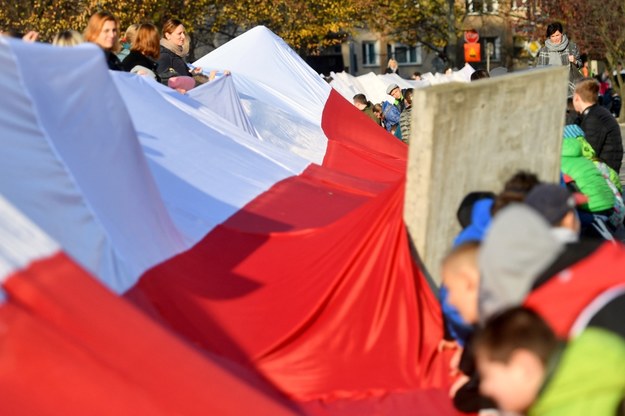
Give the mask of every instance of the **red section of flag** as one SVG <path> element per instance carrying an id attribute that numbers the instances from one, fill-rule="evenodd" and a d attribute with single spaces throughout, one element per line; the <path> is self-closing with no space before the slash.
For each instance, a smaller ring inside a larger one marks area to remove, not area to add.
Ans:
<path id="1" fill-rule="evenodd" d="M 245 414 L 290 415 L 299 413 L 284 398 L 259 377 L 250 371 L 209 353 L 200 353 L 151 320 L 126 301 L 111 293 L 64 255 L 58 254 L 50 258 L 38 261 L 11 276 L 4 285 L 9 298 L 0 308 L 0 415 L 134 415 L 241 415 Z"/>
<path id="2" fill-rule="evenodd" d="M 412 392 L 414 398 L 397 403 L 409 403 L 429 388 L 445 388 L 448 383 L 446 364 L 435 350 L 442 333 L 439 305 L 410 255 L 408 240 L 402 216 L 407 146 L 374 124 L 333 91 L 325 108 L 322 126 L 329 140 L 323 167 L 311 166 L 302 174 L 279 183 L 250 203 L 207 236 L 191 250 L 148 271 L 127 296 L 149 306 L 165 323 L 202 348 L 260 370 L 273 383 L 296 400 L 332 402 L 341 407 L 341 400 L 367 400 L 379 406 L 396 403 L 383 414 L 413 414 L 415 408 L 382 399 L 390 394 Z M 439 407 L 453 414 L 447 395 L 434 395 L 431 410 Z"/>

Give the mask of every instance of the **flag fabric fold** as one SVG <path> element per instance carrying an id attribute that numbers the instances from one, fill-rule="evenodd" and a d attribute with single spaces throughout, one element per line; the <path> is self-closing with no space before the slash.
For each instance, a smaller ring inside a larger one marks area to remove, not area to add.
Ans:
<path id="1" fill-rule="evenodd" d="M 0 162 L 0 194 L 46 233 L 67 253 L 50 256 L 32 272 L 25 270 L 5 280 L 7 320 L 31 309 L 35 321 L 12 325 L 58 346 L 41 355 L 41 366 L 53 357 L 77 355 L 87 370 L 84 397 L 98 402 L 105 391 L 94 380 L 111 380 L 122 410 L 128 393 L 141 390 L 127 414 L 157 414 L 181 405 L 179 414 L 193 414 L 195 408 L 180 404 L 204 387 L 214 390 L 214 414 L 364 414 L 413 414 L 417 405 L 426 414 L 454 414 L 445 390 L 449 384 L 447 364 L 436 348 L 443 334 L 439 305 L 411 254 L 402 215 L 407 151 L 404 144 L 373 123 L 319 77 L 284 42 L 267 29 L 258 26 L 194 63 L 206 69 L 226 69 L 233 72 L 185 96 L 136 75 L 107 72 L 101 52 L 93 46 L 61 49 L 0 39 L 0 63 L 11 69 L 0 76 L 0 89 L 16 98 L 0 116 L 0 144 L 11 149 Z M 42 68 L 28 69 L 35 59 L 49 63 Z M 146 375 L 122 374 L 127 365 Z M 79 365 L 66 371 L 79 378 Z M 187 357 L 179 369 L 173 357 Z M 151 367 L 161 359 L 168 369 Z M 24 373 L 23 387 L 34 381 Z M 99 364 L 88 362 L 93 353 Z M 252 411 L 254 404 L 267 413 Z"/>

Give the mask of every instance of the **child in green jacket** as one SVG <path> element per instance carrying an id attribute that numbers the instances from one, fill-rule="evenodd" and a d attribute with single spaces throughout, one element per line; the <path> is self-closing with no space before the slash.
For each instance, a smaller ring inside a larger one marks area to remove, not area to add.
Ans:
<path id="1" fill-rule="evenodd" d="M 480 391 L 495 400 L 502 410 L 535 416 L 556 416 L 619 415 L 624 413 L 623 400 L 625 396 L 625 339 L 601 328 L 588 327 L 578 336 L 566 344 L 559 342 L 547 324 L 533 311 L 518 306 L 493 317 L 476 337 L 474 343 L 477 365 L 481 378 Z"/>

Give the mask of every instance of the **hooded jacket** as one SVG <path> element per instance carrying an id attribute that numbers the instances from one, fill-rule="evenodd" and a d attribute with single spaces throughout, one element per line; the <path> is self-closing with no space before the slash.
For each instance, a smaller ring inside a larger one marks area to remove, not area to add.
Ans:
<path id="1" fill-rule="evenodd" d="M 466 228 L 461 231 L 453 242 L 453 246 L 455 247 L 469 241 L 482 241 L 483 237 L 491 222 L 491 211 L 494 201 L 492 198 L 487 198 L 479 200 L 475 203 L 471 212 L 471 223 Z"/>
<path id="2" fill-rule="evenodd" d="M 549 374 L 538 399 L 531 407 L 528 412 L 528 416 L 560 416 L 617 415 L 616 411 L 625 393 L 625 340 L 607 331 L 595 328 L 589 328 L 578 337 L 570 342 L 553 367 L 553 372 Z"/>
<path id="3" fill-rule="evenodd" d="M 490 316 L 509 307 L 521 304 L 531 289 L 535 280 L 564 250 L 564 244 L 556 239 L 551 231 L 551 227 L 541 215 L 525 204 L 513 203 L 502 210 L 495 216 L 485 237 L 478 255 L 478 263 L 480 270 L 479 309 L 480 321 L 485 322 Z"/>
<path id="4" fill-rule="evenodd" d="M 614 207 L 615 203 L 615 197 L 613 193 L 602 174 L 594 163 L 584 157 L 582 153 L 582 145 L 577 139 L 571 138 L 565 138 L 562 145 L 561 164 L 562 172 L 573 179 L 581 192 L 587 196 L 589 200 L 587 204 L 580 206 L 580 208 L 591 212 L 598 212 L 608 210 Z"/>
<path id="5" fill-rule="evenodd" d="M 400 113 L 398 109 L 392 104 L 385 100 L 382 104 L 382 113 L 385 127 L 387 131 L 391 132 L 393 127 L 398 125 L 400 120 Z"/>

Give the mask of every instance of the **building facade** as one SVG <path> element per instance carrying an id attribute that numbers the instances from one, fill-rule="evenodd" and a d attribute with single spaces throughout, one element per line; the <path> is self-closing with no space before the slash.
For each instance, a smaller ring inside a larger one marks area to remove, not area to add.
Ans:
<path id="1" fill-rule="evenodd" d="M 528 45 L 531 40 L 525 33 L 531 32 L 532 28 L 526 28 L 528 0 L 461 0 L 464 14 L 460 28 L 461 32 L 475 30 L 479 35 L 480 61 L 469 63 L 476 69 L 492 69 L 502 67 L 509 71 L 525 68 L 533 64 L 533 58 L 528 49 Z M 341 52 L 346 70 L 355 76 L 371 72 L 383 73 L 390 57 L 398 61 L 400 75 L 408 79 L 414 72 L 442 72 L 447 64 L 460 69 L 465 64 L 464 47 L 464 37 L 460 36 L 456 45 L 449 49 L 452 55 L 449 62 L 441 60 L 438 53 L 422 45 L 410 46 L 384 39 L 379 33 L 360 30 L 341 45 Z"/>

